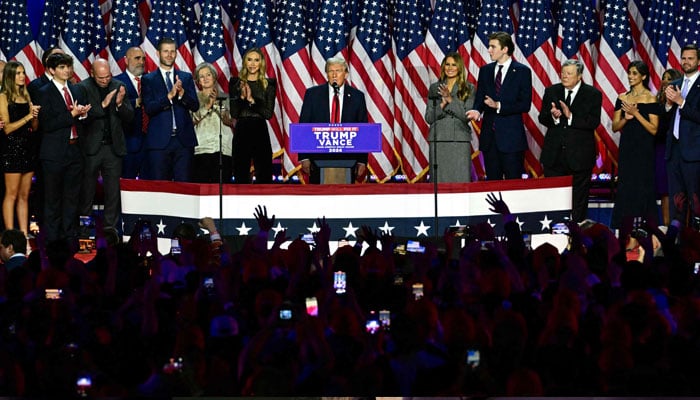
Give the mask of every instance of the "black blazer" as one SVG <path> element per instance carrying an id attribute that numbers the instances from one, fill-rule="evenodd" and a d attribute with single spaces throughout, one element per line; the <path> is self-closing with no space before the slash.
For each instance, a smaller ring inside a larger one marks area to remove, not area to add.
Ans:
<path id="1" fill-rule="evenodd" d="M 566 97 L 564 86 L 560 83 L 550 87 L 545 90 L 539 115 L 539 122 L 548 128 L 539 160 L 545 166 L 552 166 L 555 162 L 560 151 L 564 151 L 570 168 L 574 170 L 583 170 L 592 169 L 595 163 L 596 151 L 595 130 L 600 123 L 602 103 L 602 95 L 600 91 L 589 85 L 582 83 L 570 107 L 573 117 L 571 125 L 568 125 L 566 119 L 562 116 L 559 124 L 555 125 L 550 110 L 553 101 L 560 110 L 559 101 L 564 101 Z"/>
<path id="2" fill-rule="evenodd" d="M 47 83 L 40 88 L 35 103 L 41 106 L 41 110 L 39 114 L 40 129 L 42 137 L 39 155 L 41 159 L 59 161 L 63 159 L 69 144 L 71 133 L 71 127 L 76 126 L 79 140 L 83 140 L 83 124 L 79 122 L 79 118 L 72 116 L 66 105 L 63 95 L 53 83 Z M 79 86 L 68 83 L 66 83 L 72 95 L 74 103 L 83 105 L 87 104 L 83 92 Z"/>
<path id="3" fill-rule="evenodd" d="M 124 133 L 125 125 L 133 120 L 134 112 L 133 108 L 126 94 L 121 106 L 117 110 L 116 103 L 116 92 L 109 106 L 110 111 L 109 115 L 106 110 L 102 108 L 102 98 L 98 86 L 92 77 L 82 81 L 78 84 L 83 90 L 86 96 L 88 103 L 92 106 L 88 113 L 87 118 L 81 121 L 84 125 L 85 129 L 85 133 L 80 143 L 83 153 L 87 155 L 93 155 L 97 153 L 102 145 L 104 126 L 109 123 L 112 143 L 112 149 L 115 155 L 120 156 L 126 155 L 126 149 Z M 125 85 L 117 80 L 113 79 L 109 84 L 107 91 L 117 90 Z"/>

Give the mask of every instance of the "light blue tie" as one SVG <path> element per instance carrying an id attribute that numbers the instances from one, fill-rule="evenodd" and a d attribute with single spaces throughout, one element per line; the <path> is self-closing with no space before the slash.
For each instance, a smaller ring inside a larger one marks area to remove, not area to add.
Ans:
<path id="1" fill-rule="evenodd" d="M 674 121 L 674 125 L 673 132 L 675 138 L 679 140 L 679 134 L 680 112 L 680 106 L 678 106 L 677 109 Z M 684 100 L 689 90 L 689 78 L 685 77 L 681 90 L 681 96 Z"/>
<path id="2" fill-rule="evenodd" d="M 173 86 L 172 82 L 170 77 L 171 71 L 168 71 L 164 74 L 166 74 L 166 87 L 169 93 L 172 90 Z M 175 117 L 174 112 L 174 106 L 171 106 L 172 124 L 173 132 L 177 129 Z"/>

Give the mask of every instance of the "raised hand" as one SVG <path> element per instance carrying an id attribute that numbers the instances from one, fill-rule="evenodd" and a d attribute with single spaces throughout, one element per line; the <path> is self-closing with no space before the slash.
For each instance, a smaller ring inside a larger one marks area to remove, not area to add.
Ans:
<path id="1" fill-rule="evenodd" d="M 495 194 L 491 193 L 487 194 L 486 200 L 489 205 L 491 205 L 490 211 L 500 214 L 509 216 L 510 212 L 509 208 L 502 198 L 502 195 L 499 191 L 499 198 L 496 198 Z"/>
<path id="2" fill-rule="evenodd" d="M 275 215 L 268 219 L 267 213 L 266 206 L 257 205 L 254 215 L 258 224 L 260 231 L 269 232 L 274 225 L 275 219 Z"/>

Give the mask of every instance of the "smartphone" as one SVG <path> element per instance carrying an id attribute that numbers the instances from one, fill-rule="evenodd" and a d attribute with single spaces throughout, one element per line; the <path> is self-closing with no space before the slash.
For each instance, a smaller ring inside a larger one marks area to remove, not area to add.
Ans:
<path id="1" fill-rule="evenodd" d="M 350 242 L 346 239 L 341 239 L 339 240 L 338 241 L 338 248 L 348 246 L 350 246 Z"/>
<path id="2" fill-rule="evenodd" d="M 406 250 L 407 252 L 411 252 L 424 253 L 425 251 L 425 247 L 421 246 L 420 242 L 416 241 L 408 240 L 406 246 Z"/>
<path id="3" fill-rule="evenodd" d="M 77 378 L 76 383 L 76 390 L 78 394 L 82 397 L 86 397 L 87 395 L 87 391 L 91 388 L 92 384 L 91 376 L 83 375 Z"/>
<path id="4" fill-rule="evenodd" d="M 551 233 L 556 234 L 569 234 L 569 230 L 568 226 L 565 223 L 561 222 L 563 223 L 558 223 L 553 226 L 551 230 Z"/>
<path id="5" fill-rule="evenodd" d="M 163 368 L 163 372 L 169 374 L 173 374 L 171 373 L 182 371 L 183 365 L 183 359 L 180 357 L 176 358 L 170 358 L 168 363 L 165 364 Z"/>
<path id="6" fill-rule="evenodd" d="M 203 287 L 208 290 L 213 290 L 214 288 L 214 284 L 213 277 L 205 277 L 203 281 Z"/>
<path id="7" fill-rule="evenodd" d="M 493 248 L 493 241 L 489 241 L 483 240 L 480 242 L 481 246 L 481 250 L 489 250 L 492 246 Z"/>
<path id="8" fill-rule="evenodd" d="M 423 289 L 423 284 L 421 283 L 414 283 L 412 286 L 412 291 L 415 300 L 418 300 L 422 298 L 424 294 Z"/>
<path id="9" fill-rule="evenodd" d="M 480 354 L 479 350 L 474 349 L 471 349 L 467 350 L 467 357 L 466 361 L 467 365 L 471 367 L 473 369 L 478 367 L 480 362 Z"/>
<path id="10" fill-rule="evenodd" d="M 80 226 L 87 227 L 91 227 L 92 225 L 92 220 L 91 216 L 80 216 L 79 218 L 80 222 Z"/>
<path id="11" fill-rule="evenodd" d="M 175 255 L 177 254 L 181 254 L 181 248 L 179 244 L 179 239 L 175 238 L 171 239 L 171 248 L 170 250 L 171 254 Z"/>
<path id="12" fill-rule="evenodd" d="M 305 302 L 306 306 L 306 311 L 309 316 L 318 316 L 318 302 L 316 297 L 308 297 Z"/>
<path id="13" fill-rule="evenodd" d="M 700 274 L 700 262 L 696 262 L 694 265 L 694 269 L 693 271 L 695 275 L 696 275 Z"/>
<path id="14" fill-rule="evenodd" d="M 289 308 L 281 308 L 279 312 L 279 318 L 282 320 L 291 320 L 292 318 L 292 310 Z"/>
<path id="15" fill-rule="evenodd" d="M 149 240 L 152 238 L 150 227 L 150 223 L 146 222 L 144 222 L 142 226 L 141 231 L 139 235 L 140 241 Z"/>
<path id="16" fill-rule="evenodd" d="M 334 288 L 337 294 L 341 294 L 346 292 L 347 283 L 346 280 L 346 273 L 343 271 L 338 271 L 334 273 Z"/>
<path id="17" fill-rule="evenodd" d="M 315 241 L 312 233 L 301 234 L 301 239 L 305 242 L 310 245 L 315 245 Z"/>
<path id="18" fill-rule="evenodd" d="M 394 248 L 394 253 L 400 255 L 405 255 L 406 253 L 406 245 L 402 244 L 396 244 Z"/>
<path id="19" fill-rule="evenodd" d="M 531 250 L 532 248 L 532 237 L 531 233 L 529 233 L 523 232 L 522 236 L 526 249 Z"/>
<path id="20" fill-rule="evenodd" d="M 376 313 L 375 311 L 371 311 L 368 319 L 365 326 L 366 328 L 366 332 L 370 333 L 371 334 L 376 334 L 379 330 L 381 327 L 380 322 L 377 318 Z"/>
<path id="21" fill-rule="evenodd" d="M 388 310 L 380 310 L 379 313 L 379 321 L 381 325 L 384 329 L 389 329 L 389 328 L 391 324 L 390 311 Z"/>
<path id="22" fill-rule="evenodd" d="M 57 300 L 61 298 L 62 296 L 62 289 L 45 289 L 45 298 L 49 300 Z"/>

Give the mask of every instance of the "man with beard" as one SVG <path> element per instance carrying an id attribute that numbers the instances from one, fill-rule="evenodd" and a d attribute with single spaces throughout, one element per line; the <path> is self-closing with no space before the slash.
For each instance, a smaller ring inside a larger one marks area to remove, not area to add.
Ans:
<path id="1" fill-rule="evenodd" d="M 144 144 L 144 136 L 147 131 L 148 122 L 143 111 L 143 103 L 141 93 L 141 80 L 144 73 L 145 59 L 144 52 L 138 47 L 132 47 L 126 51 L 126 61 L 127 67 L 124 72 L 114 77 L 114 79 L 120 81 L 125 85 L 128 100 L 134 110 L 134 116 L 131 122 L 124 124 L 124 132 L 126 143 L 127 154 L 123 157 L 122 174 L 123 178 L 133 179 L 145 173 L 144 168 L 146 164 L 145 159 L 146 152 Z"/>

